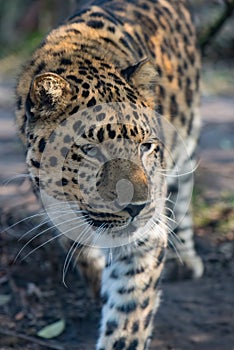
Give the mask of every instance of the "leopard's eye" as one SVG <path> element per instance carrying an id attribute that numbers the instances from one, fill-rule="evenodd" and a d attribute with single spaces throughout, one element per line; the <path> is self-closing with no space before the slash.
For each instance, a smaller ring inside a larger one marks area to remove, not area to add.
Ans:
<path id="1" fill-rule="evenodd" d="M 155 147 L 156 147 L 155 143 L 147 142 L 143 143 L 142 143 L 140 147 L 142 153 L 146 153 L 149 154 L 154 151 Z"/>
<path id="2" fill-rule="evenodd" d="M 81 149 L 86 155 L 93 158 L 97 157 L 97 156 L 99 153 L 100 152 L 98 147 L 94 145 L 90 144 L 89 144 L 82 146 Z"/>

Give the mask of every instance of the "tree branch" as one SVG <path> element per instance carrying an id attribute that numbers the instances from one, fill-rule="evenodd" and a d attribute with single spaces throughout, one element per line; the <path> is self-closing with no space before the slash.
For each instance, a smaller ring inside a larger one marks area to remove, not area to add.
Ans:
<path id="1" fill-rule="evenodd" d="M 39 339 L 35 337 L 29 336 L 25 334 L 18 333 L 11 330 L 5 329 L 1 327 L 0 328 L 0 334 L 17 338 L 33 343 L 35 343 L 41 346 L 52 349 L 57 350 L 65 350 L 65 347 L 55 343 L 53 343 L 50 341 L 46 341 Z"/>
<path id="2" fill-rule="evenodd" d="M 212 41 L 217 34 L 221 29 L 223 25 L 229 17 L 233 14 L 234 10 L 234 0 L 226 0 L 224 1 L 225 7 L 223 11 L 220 15 L 206 30 L 204 34 L 200 37 L 199 42 L 201 49 L 203 56 L 205 51 L 207 47 Z"/>

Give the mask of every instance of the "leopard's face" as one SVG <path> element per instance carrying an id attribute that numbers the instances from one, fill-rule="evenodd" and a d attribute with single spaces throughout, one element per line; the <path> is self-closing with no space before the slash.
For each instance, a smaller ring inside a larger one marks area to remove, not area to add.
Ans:
<path id="1" fill-rule="evenodd" d="M 154 82 L 157 76 L 155 69 L 148 60 L 143 60 L 129 69 L 120 72 L 101 62 L 95 62 L 95 68 L 87 62 L 85 68 L 79 69 L 78 75 L 74 70 L 75 65 L 68 65 L 63 75 L 48 71 L 33 77 L 29 76 L 27 94 L 24 98 L 26 120 L 21 128 L 22 134 L 27 137 L 27 162 L 33 181 L 40 192 L 44 206 L 53 223 L 63 232 L 84 243 L 106 245 L 106 237 L 111 237 L 111 246 L 115 239 L 122 239 L 117 244 L 123 244 L 123 236 L 128 241 L 135 238 L 140 228 L 144 228 L 149 231 L 154 225 L 150 219 L 162 213 L 165 196 L 165 189 L 163 171 L 165 155 L 162 139 L 161 128 L 156 116 L 150 108 L 152 80 Z M 142 76 L 148 77 L 146 85 L 142 84 Z M 149 100 L 143 98 L 147 86 Z M 77 232 L 81 232 L 81 237 L 77 239 Z M 24 81 L 23 92 L 26 84 Z"/>
<path id="2" fill-rule="evenodd" d="M 163 198 L 165 198 L 165 189 L 163 169 L 163 146 L 161 138 L 157 131 L 157 122 L 153 117 L 149 109 L 137 106 L 131 103 L 113 103 L 109 104 L 99 104 L 76 113 L 50 129 L 46 136 L 46 129 L 43 136 L 34 137 L 34 142 L 32 147 L 28 149 L 27 161 L 33 180 L 39 188 L 45 208 L 53 222 L 63 232 L 73 238 L 89 244 L 97 244 L 104 246 L 124 244 L 139 237 L 139 229 L 143 230 L 140 235 L 144 233 L 145 228 L 149 231 L 163 210 Z"/>

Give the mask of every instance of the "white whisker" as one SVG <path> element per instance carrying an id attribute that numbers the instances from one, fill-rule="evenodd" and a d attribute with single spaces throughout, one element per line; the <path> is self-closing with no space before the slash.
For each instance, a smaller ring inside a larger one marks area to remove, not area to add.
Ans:
<path id="1" fill-rule="evenodd" d="M 158 220 L 161 226 L 163 226 L 176 240 L 179 244 L 183 244 L 182 243 L 179 237 L 174 234 L 173 230 L 170 229 L 164 222 L 159 219 Z M 170 238 L 168 234 L 168 241 L 170 245 L 171 245 L 175 252 L 177 256 L 181 263 L 182 263 L 182 260 L 176 247 L 172 240 Z"/>
<path id="2" fill-rule="evenodd" d="M 76 239 L 73 243 L 68 252 L 66 258 L 64 262 L 63 269 L 63 276 L 62 280 L 64 285 L 66 286 L 66 284 L 65 280 L 68 269 L 74 254 L 76 250 L 75 247 L 80 239 L 81 238 L 79 234 Z M 86 227 L 81 234 L 83 236 L 87 233 L 90 228 L 91 227 Z M 83 222 L 82 224 L 75 227 L 74 228 L 74 229 L 79 228 L 83 226 L 88 223 Z M 65 232 L 66 233 L 67 233 L 72 230 L 70 229 Z"/>
<path id="3" fill-rule="evenodd" d="M 63 233 L 61 233 L 59 234 L 55 236 L 54 236 L 45 242 L 44 242 L 35 248 L 31 251 L 25 256 L 20 260 L 23 261 L 37 250 L 44 246 L 48 243 L 54 240 L 59 238 L 59 237 L 63 235 Z M 18 253 L 17 256 L 19 255 Z"/>
<path id="4" fill-rule="evenodd" d="M 50 222 L 54 220 L 62 217 L 63 216 L 67 215 L 68 214 L 67 212 L 63 214 L 55 217 L 54 216 L 52 220 L 50 219 L 46 219 L 48 220 L 44 221 L 35 227 L 34 227 L 28 231 L 22 236 L 19 238 L 19 242 L 22 239 L 31 232 L 39 228 L 45 224 Z M 56 227 L 71 221 L 77 219 L 77 216 L 76 218 L 70 219 L 70 218 L 67 220 L 62 222 L 55 225 L 50 225 L 52 226 L 48 228 L 39 233 L 39 235 L 46 232 L 52 227 Z M 38 235 L 37 235 L 33 238 L 36 238 Z M 29 242 L 30 244 L 30 241 Z"/>
<path id="5" fill-rule="evenodd" d="M 170 218 L 172 217 L 173 219 L 171 220 L 175 220 L 175 214 L 173 210 L 169 207 L 165 207 L 165 211 L 170 213 L 171 217 Z"/>
<path id="6" fill-rule="evenodd" d="M 165 218 L 166 218 L 166 220 L 176 224 L 176 220 L 170 217 L 169 217 L 166 215 L 162 213 L 160 213 L 161 216 Z"/>
<path id="7" fill-rule="evenodd" d="M 75 217 L 77 218 L 70 219 L 65 221 L 52 226 L 47 228 L 41 232 L 40 232 L 34 236 L 21 248 L 19 252 L 16 256 L 14 260 L 15 262 L 19 256 L 26 247 L 34 240 L 46 232 L 47 232 L 52 229 L 57 228 L 59 226 L 64 225 L 64 224 L 69 222 L 69 223 L 75 220 L 79 220 L 80 219 L 81 221 L 81 218 Z M 64 234 L 66 233 L 66 231 L 61 234 L 65 233 Z"/>
<path id="8" fill-rule="evenodd" d="M 177 174 L 169 174 L 165 173 L 169 170 L 165 170 L 159 171 L 159 173 L 164 175 L 166 177 L 173 177 L 175 178 L 184 176 L 192 174 L 196 171 L 199 166 L 200 160 L 190 171 L 182 173 L 179 173 L 178 167 L 176 170 L 177 170 Z M 175 170 L 174 168 L 173 171 Z"/>
<path id="9" fill-rule="evenodd" d="M 92 245 L 96 246 L 97 242 L 98 242 L 99 238 L 104 231 L 105 233 L 105 227 L 106 223 L 102 223 L 100 227 L 98 227 L 98 228 L 95 232 L 95 237 L 93 238 Z"/>
<path id="10" fill-rule="evenodd" d="M 4 181 L 3 184 L 5 186 L 7 186 L 10 182 L 20 178 L 30 178 L 30 174 L 18 174 L 14 176 L 9 179 Z"/>
<path id="11" fill-rule="evenodd" d="M 26 221 L 27 220 L 28 220 L 38 217 L 45 215 L 45 213 L 36 213 L 38 214 L 34 214 L 22 219 L 11 225 L 7 227 L 7 230 L 9 230 L 16 226 L 17 225 Z"/>

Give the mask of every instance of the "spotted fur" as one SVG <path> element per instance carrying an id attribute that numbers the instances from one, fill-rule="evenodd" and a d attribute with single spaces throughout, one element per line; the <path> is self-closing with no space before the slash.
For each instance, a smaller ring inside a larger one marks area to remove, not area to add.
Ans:
<path id="1" fill-rule="evenodd" d="M 175 231 L 185 245 L 175 244 L 188 270 L 197 278 L 202 272 L 202 264 L 194 249 L 191 216 L 184 211 L 184 205 L 190 194 L 190 183 L 188 175 L 182 177 L 180 190 L 173 176 L 165 180 L 165 173 L 180 166 L 184 173 L 190 173 L 189 160 L 193 156 L 200 128 L 199 101 L 200 59 L 196 43 L 196 35 L 184 0 L 128 0 L 95 0 L 92 5 L 77 13 L 49 34 L 35 52 L 20 77 L 17 88 L 17 107 L 16 114 L 19 133 L 26 147 L 28 167 L 35 187 L 44 197 L 52 198 L 63 207 L 64 203 L 71 205 L 63 213 L 75 212 L 74 226 L 70 217 L 66 221 L 60 208 L 52 218 L 54 223 L 63 227 L 64 232 L 75 231 L 82 244 L 77 253 L 79 266 L 85 278 L 91 282 L 94 292 L 97 293 L 99 278 L 102 278 L 101 293 L 103 304 L 101 327 L 96 350 L 148 350 L 154 316 L 159 303 L 159 281 L 163 268 L 169 230 L 166 218 L 166 209 L 171 203 L 166 201 L 170 193 L 172 201 L 177 195 L 178 205 L 173 211 L 178 223 Z M 85 231 L 91 233 L 94 240 L 84 242 Z M 102 252 L 94 247 L 86 247 L 85 243 L 105 247 Z M 129 204 L 125 197 L 131 188 L 133 193 Z M 184 151 L 179 137 L 183 139 L 188 157 L 183 157 Z M 152 213 L 162 214 L 152 220 Z M 68 241 L 65 234 L 62 238 L 66 246 Z M 121 199 L 118 192 L 118 183 L 121 188 Z M 172 129 L 168 128 L 164 125 L 173 125 Z"/>

